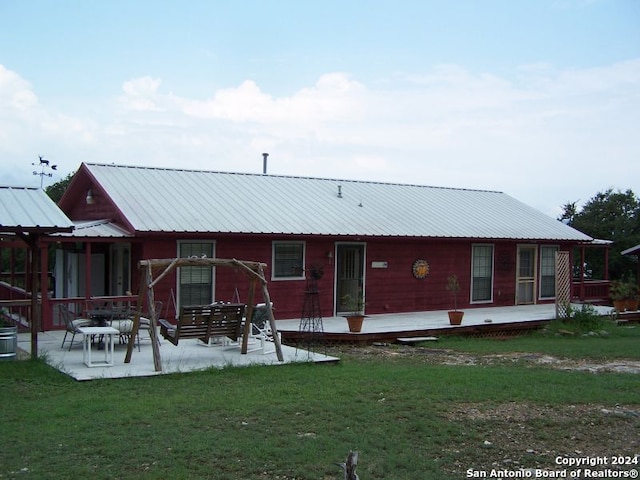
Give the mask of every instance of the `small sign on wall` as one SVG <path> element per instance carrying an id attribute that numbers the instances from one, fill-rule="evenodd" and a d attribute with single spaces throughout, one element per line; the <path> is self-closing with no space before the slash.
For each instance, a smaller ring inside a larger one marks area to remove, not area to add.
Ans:
<path id="1" fill-rule="evenodd" d="M 372 261 L 371 264 L 371 268 L 384 269 L 388 268 L 388 262 L 384 261 Z"/>

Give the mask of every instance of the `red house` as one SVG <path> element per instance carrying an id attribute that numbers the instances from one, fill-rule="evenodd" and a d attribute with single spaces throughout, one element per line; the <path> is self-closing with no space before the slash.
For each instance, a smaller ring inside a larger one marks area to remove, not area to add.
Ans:
<path id="1" fill-rule="evenodd" d="M 317 283 L 322 316 L 333 316 L 345 312 L 344 294 L 364 294 L 367 314 L 448 309 L 453 303 L 445 288 L 448 276 L 456 274 L 461 285 L 458 308 L 517 305 L 555 301 L 556 251 L 571 251 L 574 246 L 592 242 L 592 238 L 500 192 L 358 181 L 125 166 L 82 163 L 58 205 L 77 226 L 74 232 L 49 239 L 57 244 L 54 297 L 121 296 L 138 290 L 137 262 L 142 259 L 202 256 L 260 261 L 268 264 L 269 289 L 279 319 L 300 318 L 310 271 L 323 272 Z M 155 288 L 155 296 L 165 304 L 162 315 L 168 318 L 182 305 L 246 299 L 247 284 L 243 276 L 232 271 L 189 267 L 163 279 Z"/>

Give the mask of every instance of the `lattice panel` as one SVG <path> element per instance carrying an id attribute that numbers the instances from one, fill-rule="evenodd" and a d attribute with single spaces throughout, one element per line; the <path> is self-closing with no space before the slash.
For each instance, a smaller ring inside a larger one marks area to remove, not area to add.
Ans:
<path id="1" fill-rule="evenodd" d="M 569 315 L 569 307 L 571 300 L 571 269 L 569 252 L 565 251 L 558 251 L 556 254 L 556 318 L 567 318 Z"/>

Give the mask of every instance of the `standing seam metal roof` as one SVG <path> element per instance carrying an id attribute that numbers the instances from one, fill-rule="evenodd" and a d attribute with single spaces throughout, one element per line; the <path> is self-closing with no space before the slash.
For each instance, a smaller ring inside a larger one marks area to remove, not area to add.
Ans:
<path id="1" fill-rule="evenodd" d="M 500 239 L 591 241 L 590 237 L 550 217 L 501 192 L 346 180 L 126 166 L 94 164 L 85 165 L 137 232 L 212 232 L 239 233 L 383 236 Z"/>
<path id="2" fill-rule="evenodd" d="M 54 231 L 71 230 L 74 226 L 70 219 L 66 216 L 43 190 L 37 188 L 0 186 L 0 231 L 41 230 Z"/>

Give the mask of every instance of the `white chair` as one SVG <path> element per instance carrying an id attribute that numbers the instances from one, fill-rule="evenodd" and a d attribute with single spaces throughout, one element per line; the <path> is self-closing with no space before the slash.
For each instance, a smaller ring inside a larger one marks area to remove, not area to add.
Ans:
<path id="1" fill-rule="evenodd" d="M 260 347 L 249 350 L 251 351 L 262 350 L 263 354 L 275 353 L 275 341 L 269 320 L 267 304 L 262 303 L 256 305 L 254 308 L 251 321 L 251 329 L 250 338 L 260 342 Z M 278 331 L 278 339 L 281 340 L 280 334 Z M 271 344 L 273 348 L 266 349 Z M 273 303 L 271 303 L 272 311 L 273 309 Z"/>

